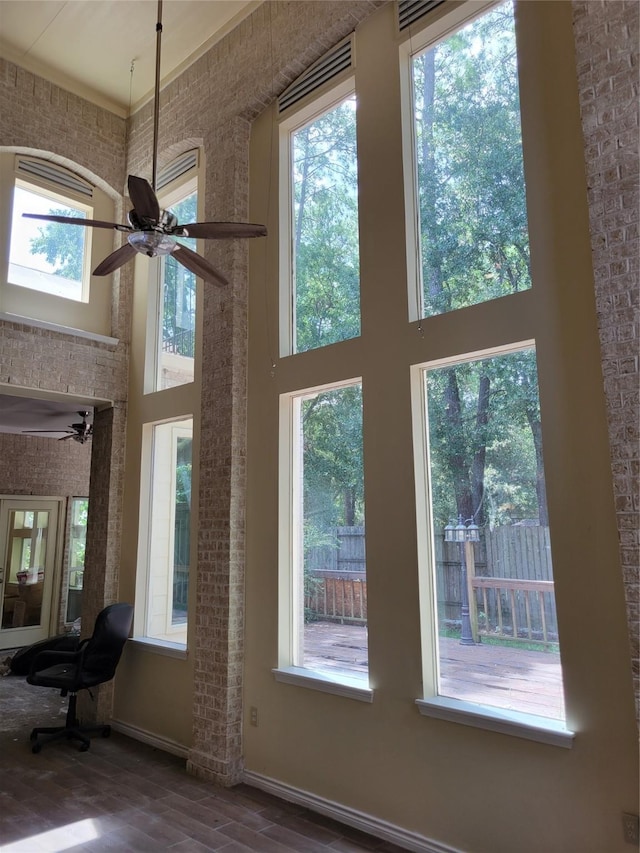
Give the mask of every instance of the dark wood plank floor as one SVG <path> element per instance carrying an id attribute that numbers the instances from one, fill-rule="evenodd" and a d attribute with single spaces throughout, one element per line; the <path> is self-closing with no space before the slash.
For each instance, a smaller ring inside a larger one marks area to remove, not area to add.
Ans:
<path id="1" fill-rule="evenodd" d="M 186 773 L 183 760 L 113 732 L 109 739 L 95 738 L 89 751 L 82 753 L 65 741 L 45 746 L 38 756 L 31 753 L 28 733 L 34 725 L 56 725 L 63 722 L 65 704 L 56 691 L 28 686 L 23 678 L 11 675 L 0 679 L 0 850 L 4 853 L 73 853 L 77 851 L 117 851 L 121 853 L 168 850 L 195 853 L 206 851 L 277 853 L 365 853 L 401 853 L 397 847 L 244 785 L 228 790 L 196 779 Z"/>

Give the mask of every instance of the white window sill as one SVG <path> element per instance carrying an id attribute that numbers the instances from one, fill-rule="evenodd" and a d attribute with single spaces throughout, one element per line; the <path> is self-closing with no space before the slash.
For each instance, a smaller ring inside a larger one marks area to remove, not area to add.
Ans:
<path id="1" fill-rule="evenodd" d="M 0 312 L 0 319 L 9 322 L 48 330 L 68 335 L 87 339 L 114 347 L 118 345 L 119 339 L 104 335 L 51 322 L 41 320 L 11 313 Z"/>
<path id="2" fill-rule="evenodd" d="M 575 733 L 569 730 L 559 721 L 529 714 L 489 707 L 441 696 L 415 700 L 422 715 L 548 744 L 571 749 Z"/>
<path id="3" fill-rule="evenodd" d="M 280 667 L 272 670 L 277 681 L 283 683 L 299 686 L 356 700 L 371 703 L 374 695 L 373 690 L 367 686 L 363 680 L 341 675 L 330 676 L 323 673 L 301 667 L 290 666 L 292 667 Z"/>
<path id="4" fill-rule="evenodd" d="M 129 642 L 139 647 L 145 651 L 163 656 L 181 659 L 187 659 L 188 653 L 185 644 L 145 637 L 132 637 Z"/>

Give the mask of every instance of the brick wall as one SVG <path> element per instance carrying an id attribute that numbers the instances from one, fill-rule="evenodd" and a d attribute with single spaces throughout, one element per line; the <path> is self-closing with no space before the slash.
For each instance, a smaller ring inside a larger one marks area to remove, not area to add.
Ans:
<path id="1" fill-rule="evenodd" d="M 607 404 L 611 457 L 620 544 L 620 554 L 625 587 L 637 708 L 640 720 L 640 660 L 639 645 L 640 623 L 639 547 L 640 455 L 639 365 L 640 295 L 638 222 L 640 206 L 638 143 L 639 137 L 638 83 L 639 5 L 636 0 L 624 1 L 581 0 L 573 4 L 578 78 L 585 149 L 595 286 L 605 392 Z"/>

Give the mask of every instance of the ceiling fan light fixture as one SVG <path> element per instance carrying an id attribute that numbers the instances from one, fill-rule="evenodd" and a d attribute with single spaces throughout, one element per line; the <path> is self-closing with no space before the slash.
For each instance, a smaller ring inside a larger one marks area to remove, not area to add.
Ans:
<path id="1" fill-rule="evenodd" d="M 144 231 L 132 233 L 128 235 L 127 239 L 130 245 L 138 252 L 152 258 L 152 257 L 168 255 L 175 249 L 177 243 L 170 237 L 157 231 Z"/>

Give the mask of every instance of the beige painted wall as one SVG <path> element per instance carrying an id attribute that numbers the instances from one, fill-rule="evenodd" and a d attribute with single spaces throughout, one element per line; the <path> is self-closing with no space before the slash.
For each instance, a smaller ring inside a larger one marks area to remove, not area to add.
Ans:
<path id="1" fill-rule="evenodd" d="M 596 322 L 570 4 L 531 2 L 519 8 L 522 100 L 534 282 L 533 291 L 467 309 L 468 324 L 462 335 L 446 315 L 425 322 L 424 338 L 408 323 L 399 101 L 399 65 L 392 4 L 375 13 L 356 29 L 362 317 L 362 337 L 331 348 L 324 356 L 312 352 L 278 360 L 276 348 L 278 321 L 277 213 L 273 198 L 277 157 L 277 119 L 273 110 L 254 122 L 252 142 L 252 219 L 269 223 L 268 271 L 264 272 L 262 250 L 253 247 L 250 297 L 245 686 L 245 707 L 257 706 L 259 726 L 244 726 L 245 765 L 249 770 L 381 818 L 463 851 L 624 853 L 619 813 L 637 808 L 637 737 Z M 420 716 L 413 700 L 423 695 L 419 611 L 409 385 L 409 366 L 453 353 L 482 351 L 489 346 L 533 339 L 537 341 L 551 533 L 569 728 L 577 732 L 573 748 L 568 750 Z M 278 665 L 278 396 L 283 392 L 363 375 L 370 675 L 375 694 L 372 705 L 276 682 L 271 670 Z"/>

